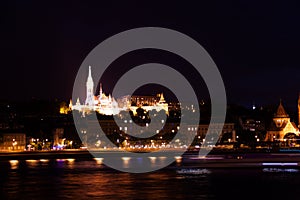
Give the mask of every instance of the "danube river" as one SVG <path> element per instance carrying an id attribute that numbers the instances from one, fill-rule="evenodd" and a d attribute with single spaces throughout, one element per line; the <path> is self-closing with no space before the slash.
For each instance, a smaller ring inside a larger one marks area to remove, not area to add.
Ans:
<path id="1" fill-rule="evenodd" d="M 73 199 L 77 200 L 90 199 L 153 199 L 157 200 L 176 199 L 292 199 L 298 199 L 300 195 L 300 174 L 298 166 L 284 166 L 238 167 L 224 167 L 193 168 L 184 165 L 179 161 L 172 164 L 158 171 L 146 173 L 138 174 L 127 173 L 114 170 L 104 165 L 101 160 L 91 159 L 78 159 L 70 158 L 68 159 L 11 160 L 0 161 L 0 169 L 1 200 L 8 199 Z M 155 162 L 160 160 L 158 157 Z"/>

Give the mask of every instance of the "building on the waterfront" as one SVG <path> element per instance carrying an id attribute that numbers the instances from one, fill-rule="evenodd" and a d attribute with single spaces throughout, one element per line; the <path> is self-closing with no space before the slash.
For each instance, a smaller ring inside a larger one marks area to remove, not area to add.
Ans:
<path id="1" fill-rule="evenodd" d="M 212 124 L 194 124 L 196 125 L 188 124 L 184 124 L 183 123 L 181 127 L 179 122 L 163 122 L 155 122 L 153 125 L 151 122 L 151 129 L 155 133 L 149 135 L 155 134 L 156 138 L 162 142 L 165 141 L 171 141 L 170 138 L 172 138 L 178 131 L 183 130 L 187 133 L 180 143 L 185 146 L 187 139 L 187 141 L 191 139 L 196 138 L 198 144 L 204 142 L 205 138 L 208 133 L 208 129 L 209 125 L 212 127 L 209 131 L 210 136 L 216 135 L 218 138 L 218 143 L 224 143 L 236 142 L 236 137 L 235 124 L 233 123 L 217 124 L 219 123 Z M 99 130 L 99 123 L 101 126 L 101 128 L 105 135 L 109 137 L 113 136 L 117 137 L 121 141 L 124 136 L 128 134 L 136 133 L 137 137 L 146 133 L 147 135 L 147 128 L 148 126 L 147 123 L 144 130 L 138 129 L 134 124 L 136 123 L 131 120 L 125 120 L 123 126 L 118 126 L 114 120 L 94 120 L 88 122 L 89 126 L 85 129 L 80 130 L 81 137 L 83 141 L 84 146 L 91 148 L 103 147 L 107 144 L 104 144 L 102 139 L 103 135 L 102 136 Z M 210 141 L 206 141 L 206 145 L 216 145 L 214 144 L 210 144 Z M 219 136 L 218 132 L 221 128 L 222 133 Z M 162 129 L 162 124 L 164 125 Z"/>
<path id="2" fill-rule="evenodd" d="M 164 110 L 168 115 L 168 104 L 166 102 L 162 93 L 155 96 L 126 96 L 116 99 L 110 95 L 105 94 L 102 89 L 102 85 L 100 82 L 100 88 L 99 95 L 95 96 L 94 93 L 94 82 L 92 76 L 91 68 L 89 65 L 89 70 L 86 85 L 86 99 L 84 104 L 81 104 L 79 97 L 74 105 L 71 100 L 69 106 L 68 110 L 77 110 L 83 113 L 88 113 L 91 111 L 95 111 L 101 114 L 108 115 L 114 115 L 119 114 L 120 111 L 126 111 L 130 110 L 136 113 L 136 109 L 140 107 L 147 111 L 152 110 L 158 110 L 156 111 Z M 63 109 L 59 112 L 65 113 L 65 109 Z"/>
<path id="3" fill-rule="evenodd" d="M 152 106 L 156 104 L 160 101 L 161 96 L 160 96 L 161 94 L 156 95 L 158 96 L 146 96 L 136 95 L 132 95 L 130 100 L 131 100 L 132 103 L 130 104 L 137 106 Z M 164 99 L 163 95 L 162 98 Z"/>
<path id="4" fill-rule="evenodd" d="M 227 123 L 223 124 L 215 123 L 213 124 L 199 124 L 195 129 L 197 128 L 197 136 L 200 140 L 201 137 L 203 140 L 208 132 L 209 125 L 210 125 L 210 133 L 217 133 L 217 131 L 222 130 L 222 131 L 218 138 L 218 142 L 224 142 L 225 137 L 226 135 L 226 142 L 236 142 L 236 137 L 235 124 L 233 123 Z M 187 131 L 192 131 L 194 126 L 188 125 L 187 129 L 189 130 Z"/>
<path id="5" fill-rule="evenodd" d="M 167 104 L 164 98 L 163 93 L 159 94 L 155 95 L 157 96 L 140 96 L 136 95 L 132 96 L 130 100 L 131 102 L 129 108 L 135 115 L 138 108 L 142 108 L 147 111 L 155 110 L 158 112 L 162 110 L 164 110 L 167 115 L 168 113 L 168 102 Z M 135 101 L 135 103 L 132 102 Z"/>
<path id="6" fill-rule="evenodd" d="M 1 136 L 0 141 L 0 150 L 5 151 L 24 151 L 22 150 L 26 149 L 26 134 L 24 133 L 4 133 L 0 135 Z"/>
<path id="7" fill-rule="evenodd" d="M 53 148 L 56 149 L 63 149 L 65 147 L 64 142 L 67 139 L 65 138 L 64 137 L 64 129 L 62 128 L 55 128 L 53 131 Z"/>
<path id="8" fill-rule="evenodd" d="M 263 131 L 265 130 L 265 126 L 262 120 L 254 117 L 248 116 L 241 116 L 243 117 L 239 117 L 239 121 L 238 121 L 240 126 L 243 131 L 248 131 L 252 132 Z"/>
<path id="9" fill-rule="evenodd" d="M 283 106 L 282 101 L 280 101 L 280 103 L 277 109 L 277 111 L 274 115 L 273 120 L 270 126 L 267 131 L 265 140 L 268 141 L 274 141 L 278 140 L 281 141 L 285 141 L 288 139 L 294 139 L 299 136 L 300 136 L 300 132 L 299 129 L 295 123 L 290 121 L 290 118 Z M 300 100 L 298 100 L 298 110 L 299 108 Z M 298 112 L 300 119 L 300 111 L 299 114 Z"/>

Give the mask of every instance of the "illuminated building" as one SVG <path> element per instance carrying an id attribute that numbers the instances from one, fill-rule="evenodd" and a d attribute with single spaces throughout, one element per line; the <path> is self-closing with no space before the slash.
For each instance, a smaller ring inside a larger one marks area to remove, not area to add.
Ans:
<path id="1" fill-rule="evenodd" d="M 289 116 L 286 112 L 283 106 L 281 100 L 280 103 L 274 116 L 271 125 L 268 130 L 266 136 L 265 140 L 268 141 L 273 141 L 277 140 L 284 141 L 288 139 L 295 139 L 295 137 L 300 135 L 300 133 L 299 129 L 295 123 L 290 121 L 290 117 Z M 298 103 L 299 105 L 299 101 L 298 99 Z M 299 114 L 300 116 L 300 111 Z"/>
<path id="2" fill-rule="evenodd" d="M 136 114 L 136 109 L 140 107 L 147 111 L 154 110 L 155 110 L 158 112 L 162 110 L 166 110 L 165 111 L 168 115 L 168 105 L 165 100 L 163 94 L 164 93 L 159 94 L 155 97 L 151 96 L 135 96 L 131 97 L 131 102 L 133 102 L 133 99 L 138 99 L 134 102 L 137 104 L 131 105 L 129 109 L 133 111 L 134 114 Z"/>
<path id="3" fill-rule="evenodd" d="M 64 129 L 62 128 L 57 128 L 53 130 L 53 138 L 54 142 L 53 143 L 53 147 L 56 149 L 62 149 L 64 147 L 64 143 L 65 139 L 63 136 L 64 136 Z"/>
<path id="4" fill-rule="evenodd" d="M 218 138 L 218 143 L 227 142 L 225 143 L 236 142 L 237 138 L 236 134 L 235 125 L 234 123 L 228 123 L 222 124 L 218 123 L 210 124 L 193 124 L 195 125 L 183 123 L 181 127 L 179 122 L 167 122 L 163 121 L 159 122 L 151 122 L 151 131 L 154 131 L 156 143 L 170 141 L 179 130 L 185 130 L 187 134 L 179 140 L 182 145 L 186 145 L 188 140 L 190 141 L 196 138 L 197 144 L 203 143 L 208 132 L 210 135 L 209 139 L 206 141 L 206 145 L 214 146 L 215 144 L 211 140 L 214 136 Z M 99 123 L 102 130 L 106 136 L 115 136 L 122 142 L 126 136 L 127 142 L 134 143 L 137 141 L 130 139 L 130 134 L 134 133 L 138 135 L 143 135 L 144 133 L 148 134 L 148 126 L 146 123 L 145 129 L 141 130 L 136 126 L 134 126 L 135 122 L 132 120 L 125 120 L 122 126 L 117 125 L 114 120 L 109 119 L 107 120 L 90 120 L 87 128 L 80 130 L 80 132 L 83 142 L 84 146 L 91 148 L 103 148 L 104 146 L 111 147 L 106 145 L 103 139 L 103 135 L 99 131 Z M 149 145 L 149 141 L 147 139 L 143 141 L 139 141 L 138 143 L 145 145 Z M 220 135 L 216 133 L 221 130 Z M 210 131 L 208 129 L 210 125 Z M 162 129 L 162 124 L 164 125 Z"/>
<path id="5" fill-rule="evenodd" d="M 3 133 L 2 136 L 2 145 L 0 142 L 0 150 L 9 151 L 23 151 L 26 147 L 26 134 L 24 133 Z"/>
<path id="6" fill-rule="evenodd" d="M 130 110 L 136 113 L 136 108 L 142 108 L 147 111 L 152 110 L 158 110 L 156 111 L 164 110 L 168 115 L 168 104 L 165 100 L 163 94 L 156 95 L 158 97 L 140 96 L 125 96 L 118 99 L 117 100 L 109 94 L 110 95 L 106 95 L 102 89 L 102 85 L 100 82 L 100 89 L 98 97 L 94 95 L 94 84 L 91 71 L 91 67 L 89 65 L 89 70 L 86 85 L 86 99 L 84 104 L 81 104 L 78 97 L 75 105 L 71 100 L 69 106 L 68 110 L 77 110 L 83 113 L 88 113 L 91 111 L 95 111 L 101 114 L 108 115 L 114 115 L 119 114 L 120 111 L 126 111 Z M 60 112 L 63 114 L 67 110 L 61 108 Z"/>

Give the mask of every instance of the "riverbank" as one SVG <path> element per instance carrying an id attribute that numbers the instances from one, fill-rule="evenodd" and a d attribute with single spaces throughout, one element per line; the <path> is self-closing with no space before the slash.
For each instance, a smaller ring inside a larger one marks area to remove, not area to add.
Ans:
<path id="1" fill-rule="evenodd" d="M 289 151 L 272 153 L 260 152 L 223 152 L 225 153 L 218 152 L 218 154 L 215 152 L 204 157 L 199 157 L 197 152 L 186 152 L 181 156 L 175 156 L 177 155 L 181 155 L 179 151 L 171 151 L 167 152 L 160 152 L 156 154 L 157 159 L 167 156 L 172 156 L 176 157 L 174 164 L 180 164 L 180 167 L 192 167 L 197 168 L 201 167 L 206 168 L 225 168 L 270 167 L 287 167 L 300 168 L 300 153 L 296 152 L 287 152 Z M 107 150 L 90 152 L 86 150 L 63 150 L 61 151 L 41 151 L 19 152 L 12 152 L 0 153 L 0 160 L 3 161 L 17 160 L 21 161 L 32 160 L 55 160 L 64 159 L 87 160 L 93 160 L 95 156 L 98 158 L 113 158 L 120 159 L 125 153 L 117 150 Z M 134 159 L 138 158 L 138 154 L 132 154 L 128 153 L 128 157 Z"/>

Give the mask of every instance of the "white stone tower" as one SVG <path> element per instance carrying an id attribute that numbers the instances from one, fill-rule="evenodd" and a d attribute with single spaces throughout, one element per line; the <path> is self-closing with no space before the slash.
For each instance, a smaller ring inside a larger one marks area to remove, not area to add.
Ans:
<path id="1" fill-rule="evenodd" d="M 91 66 L 89 66 L 89 71 L 87 80 L 86 85 L 86 91 L 87 93 L 86 98 L 85 105 L 92 106 L 94 106 L 94 84 L 91 74 Z"/>

